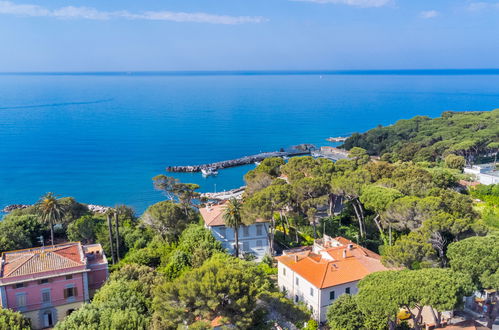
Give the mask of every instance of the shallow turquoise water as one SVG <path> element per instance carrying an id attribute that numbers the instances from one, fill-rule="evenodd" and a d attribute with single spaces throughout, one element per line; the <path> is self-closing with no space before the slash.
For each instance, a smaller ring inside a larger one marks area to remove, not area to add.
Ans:
<path id="1" fill-rule="evenodd" d="M 73 196 L 83 202 L 110 205 L 125 203 L 134 206 L 140 213 L 149 205 L 162 199 L 161 194 L 152 188 L 151 178 L 169 165 L 195 164 L 228 159 L 303 143 L 326 145 L 325 137 L 343 135 L 366 130 L 379 124 L 386 125 L 400 119 L 420 115 L 437 116 L 445 110 L 488 110 L 499 107 L 499 75 L 322 75 L 247 75 L 211 76 L 125 76 L 121 75 L 57 76 L 0 76 L 0 207 L 14 203 L 33 203 L 45 192 L 52 191 L 61 196 Z M 243 184 L 242 175 L 253 166 L 222 170 L 218 177 L 203 179 L 200 174 L 177 174 L 182 181 L 200 183 L 203 191 L 230 189 Z"/>

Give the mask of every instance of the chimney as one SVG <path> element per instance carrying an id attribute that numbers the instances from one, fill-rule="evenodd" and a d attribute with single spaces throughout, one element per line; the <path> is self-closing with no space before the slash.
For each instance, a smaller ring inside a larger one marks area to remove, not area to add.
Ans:
<path id="1" fill-rule="evenodd" d="M 348 244 L 348 249 L 351 250 L 353 249 L 353 244 Z"/>
<path id="2" fill-rule="evenodd" d="M 298 256 L 296 253 L 294 256 L 294 261 L 297 262 L 298 262 Z"/>
<path id="3" fill-rule="evenodd" d="M 343 259 L 346 259 L 347 255 L 347 251 L 345 248 L 343 251 Z"/>

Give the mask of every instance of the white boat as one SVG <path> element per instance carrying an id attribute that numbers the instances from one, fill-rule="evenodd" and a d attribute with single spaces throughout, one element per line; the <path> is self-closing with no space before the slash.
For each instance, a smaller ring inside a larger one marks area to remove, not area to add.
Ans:
<path id="1" fill-rule="evenodd" d="M 262 163 L 260 162 L 254 162 L 255 165 L 258 166 Z"/>
<path id="2" fill-rule="evenodd" d="M 201 170 L 202 174 L 204 177 L 217 175 L 218 173 L 218 172 L 215 168 L 211 168 L 212 167 L 208 168 L 202 168 Z"/>

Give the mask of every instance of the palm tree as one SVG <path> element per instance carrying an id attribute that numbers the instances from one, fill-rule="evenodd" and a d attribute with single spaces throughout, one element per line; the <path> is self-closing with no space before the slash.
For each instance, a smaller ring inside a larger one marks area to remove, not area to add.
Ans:
<path id="1" fill-rule="evenodd" d="M 224 211 L 223 217 L 226 226 L 234 230 L 235 248 L 235 253 L 236 257 L 239 257 L 239 241 L 238 232 L 239 228 L 243 225 L 241 216 L 242 202 L 235 198 L 231 198 L 227 204 Z"/>
<path id="2" fill-rule="evenodd" d="M 54 245 L 54 232 L 53 228 L 55 223 L 62 221 L 66 211 L 65 207 L 56 197 L 53 193 L 50 192 L 43 196 L 42 196 L 36 205 L 37 210 L 43 221 L 44 222 L 49 224 L 51 233 L 51 244 Z"/>

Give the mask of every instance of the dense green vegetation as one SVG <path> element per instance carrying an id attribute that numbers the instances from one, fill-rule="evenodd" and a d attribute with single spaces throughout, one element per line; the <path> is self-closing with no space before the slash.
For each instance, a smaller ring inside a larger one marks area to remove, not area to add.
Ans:
<path id="1" fill-rule="evenodd" d="M 7 309 L 0 309 L 0 330 L 30 330 L 31 327 L 27 319 L 24 318 L 21 313 L 12 311 Z"/>
<path id="2" fill-rule="evenodd" d="M 396 124 L 385 127 L 379 126 L 362 134 L 356 133 L 346 140 L 343 147 L 348 150 L 357 147 L 363 148 L 371 155 L 377 155 L 388 161 L 439 161 L 445 159 L 447 164 L 452 168 L 460 166 L 461 161 L 456 158 L 445 158 L 449 155 L 463 156 L 468 164 L 476 162 L 481 158 L 490 157 L 499 150 L 499 109 L 491 111 L 483 112 L 444 112 L 441 117 L 433 119 L 426 117 L 418 116 L 408 120 L 400 120 Z"/>
<path id="3" fill-rule="evenodd" d="M 242 201 L 230 200 L 223 216 L 230 227 L 235 228 L 263 219 L 269 221 L 269 240 L 271 245 L 281 249 L 310 244 L 323 234 L 346 237 L 381 254 L 383 264 L 396 270 L 371 274 L 360 282 L 358 296 L 342 295 L 328 310 L 328 324 L 333 329 L 379 329 L 408 327 L 397 322 L 396 316 L 400 309 L 408 310 L 415 328 L 422 327 L 421 312 L 423 306 L 430 306 L 438 325 L 443 311 L 459 307 L 463 297 L 476 289 L 499 288 L 498 185 L 482 186 L 463 190 L 458 184 L 464 164 L 494 152 L 497 130 L 489 124 L 497 120 L 497 111 L 483 113 L 446 113 L 439 119 L 417 118 L 351 138 L 345 145 L 351 144 L 350 157 L 336 162 L 308 157 L 295 157 L 286 162 L 280 158 L 269 158 L 245 175 L 247 188 Z M 249 257 L 236 251 L 234 256 L 228 255 L 221 245 L 200 222 L 198 207 L 204 205 L 196 186 L 160 174 L 153 179 L 154 187 L 164 193 L 167 200 L 152 205 L 138 218 L 128 206 L 117 206 L 102 214 L 90 212 L 87 207 L 71 198 L 57 198 L 52 194 L 43 196 L 35 206 L 12 212 L 0 222 L 0 251 L 40 246 L 39 235 L 56 242 L 77 241 L 102 244 L 111 264 L 111 279 L 99 290 L 91 303 L 85 305 L 57 325 L 56 329 L 209 329 L 212 320 L 241 329 L 270 329 L 275 320 L 312 330 L 317 328 L 305 306 L 293 304 L 276 286 L 276 267 L 270 255 L 259 263 L 243 260 Z M 19 329 L 26 328 L 25 320 L 17 314 L 2 310 L 8 324 L 19 324 Z M 479 140 L 465 152 L 458 148 L 471 136 Z M 372 161 L 368 154 L 382 154 L 387 161 Z"/>

